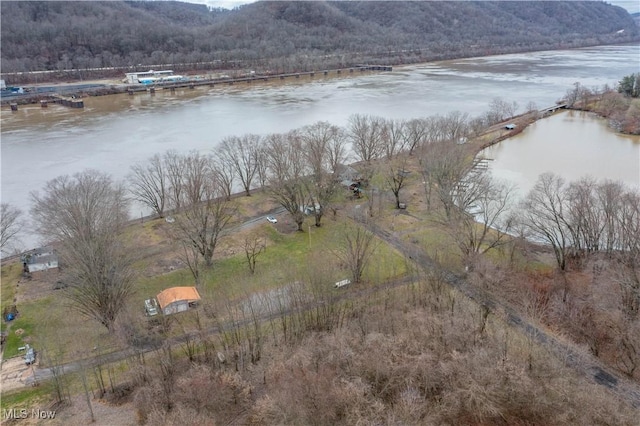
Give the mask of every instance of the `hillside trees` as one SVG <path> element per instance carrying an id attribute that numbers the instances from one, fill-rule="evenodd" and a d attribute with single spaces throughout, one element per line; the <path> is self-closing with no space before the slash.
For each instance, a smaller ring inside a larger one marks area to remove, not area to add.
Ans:
<path id="1" fill-rule="evenodd" d="M 111 332 L 118 316 L 133 291 L 134 272 L 132 266 L 134 258 L 121 233 L 127 220 L 127 203 L 123 186 L 113 182 L 108 175 L 92 170 L 88 170 L 71 176 L 62 176 L 47 182 L 42 195 L 35 192 L 31 194 L 33 205 L 31 213 L 37 224 L 37 231 L 46 238 L 59 243 L 61 259 L 65 266 L 65 280 L 69 287 L 66 293 L 74 308 L 83 314 L 98 321 Z"/>
<path id="2" fill-rule="evenodd" d="M 243 68 L 258 64 L 277 72 L 345 66 L 376 61 L 403 63 L 531 50 L 562 46 L 576 47 L 596 43 L 624 43 L 637 40 L 638 30 L 629 14 L 620 8 L 600 2 L 589 3 L 557 2 L 551 4 L 534 2 L 516 8 L 500 2 L 460 3 L 402 2 L 362 3 L 335 2 L 316 4 L 312 2 L 259 2 L 229 11 L 210 9 L 203 5 L 174 2 L 96 2 L 2 2 L 2 72 L 103 68 L 99 72 L 114 73 L 109 67 L 189 64 L 197 67 L 206 62 L 213 66 L 225 66 L 242 61 Z M 495 21 L 511 23 L 496 32 Z"/>

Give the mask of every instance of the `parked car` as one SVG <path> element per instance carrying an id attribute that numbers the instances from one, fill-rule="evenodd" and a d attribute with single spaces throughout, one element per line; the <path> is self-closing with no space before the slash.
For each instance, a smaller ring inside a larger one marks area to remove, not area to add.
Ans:
<path id="1" fill-rule="evenodd" d="M 154 316 L 158 314 L 158 304 L 155 298 L 152 298 L 145 300 L 145 311 L 147 316 Z"/>
<path id="2" fill-rule="evenodd" d="M 271 216 L 267 216 L 266 219 L 271 223 L 275 223 L 273 224 L 277 223 L 277 219 L 275 217 Z"/>

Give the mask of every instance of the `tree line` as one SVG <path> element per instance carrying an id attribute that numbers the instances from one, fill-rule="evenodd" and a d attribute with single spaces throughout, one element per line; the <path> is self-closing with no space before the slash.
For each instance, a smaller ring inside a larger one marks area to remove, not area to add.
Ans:
<path id="1" fill-rule="evenodd" d="M 631 42 L 638 39 L 639 31 L 632 18 L 624 9 L 601 2 L 375 2 L 256 2 L 230 11 L 180 2 L 2 2 L 2 74 L 49 70 L 76 70 L 101 69 L 105 76 L 115 72 L 103 69 L 117 66 L 119 75 L 123 68 L 189 64 L 193 67 L 203 64 L 214 69 L 250 68 L 264 71 L 287 72 L 350 66 L 357 63 L 411 63 L 459 57 Z M 83 73 L 83 78 L 100 76 Z"/>
<path id="2" fill-rule="evenodd" d="M 478 163 L 471 141 L 493 124 L 512 117 L 519 106 L 494 98 L 487 114 L 474 118 L 460 112 L 403 120 L 354 113 L 343 128 L 322 121 L 281 134 L 228 136 L 209 153 L 167 151 L 133 166 L 126 182 L 116 182 L 98 170 L 53 179 L 39 192 L 33 193 L 31 214 L 41 234 L 56 242 L 64 268 L 67 295 L 75 308 L 122 338 L 135 354 L 127 360 L 126 388 L 134 392 L 134 403 L 140 422 L 163 423 L 186 418 L 198 425 L 210 417 L 222 422 L 243 417 L 259 424 L 296 422 L 341 424 L 359 421 L 441 422 L 522 420 L 547 424 L 549 410 L 592 421 L 595 417 L 632 424 L 634 417 L 618 404 L 613 408 L 596 388 L 560 399 L 572 379 L 529 340 L 497 326 L 488 310 L 469 304 L 448 288 L 439 269 L 399 292 L 383 291 L 360 302 L 343 299 L 326 287 L 321 265 L 274 297 L 235 299 L 219 295 L 190 317 L 163 317 L 156 332 L 149 331 L 125 306 L 135 290 L 137 257 L 126 231 L 129 201 L 135 199 L 146 204 L 158 217 L 171 218 L 171 237 L 198 286 L 204 269 L 211 268 L 220 239 L 238 216 L 233 196 L 250 196 L 259 189 L 281 205 L 302 232 L 306 209 L 317 227 L 345 196 L 360 197 L 362 220 L 376 220 L 384 207 L 400 209 L 408 185 L 418 183 L 431 220 L 446 232 L 471 281 L 511 301 L 533 319 L 560 329 L 628 377 L 636 380 L 640 364 L 640 271 L 640 193 L 619 183 L 585 178 L 571 183 L 554 174 L 544 174 L 521 200 L 509 184 L 492 178 Z M 336 252 L 338 262 L 348 266 L 354 284 L 361 280 L 364 267 L 376 257 L 373 235 L 358 226 L 345 229 Z M 526 240 L 548 246 L 556 262 L 553 274 L 533 273 L 518 265 L 518 258 L 533 250 Z M 88 368 L 101 395 L 119 392 L 113 365 Z M 54 390 L 61 401 L 69 391 L 53 348 L 42 351 L 54 368 Z M 21 213 L 6 204 L 2 206 L 3 244 L 11 240 Z M 261 250 L 256 240 L 244 241 L 249 269 Z M 358 191 L 347 191 L 340 176 L 347 171 Z M 220 333 L 209 334 L 204 320 L 216 322 Z M 587 276 L 589 283 L 571 283 L 575 272 Z M 185 337 L 177 345 L 169 336 L 178 329 Z M 497 266 L 486 266 L 495 257 L 511 263 L 496 261 Z M 153 363 L 144 350 L 154 348 Z"/>
<path id="3" fill-rule="evenodd" d="M 564 100 L 570 108 L 595 112 L 600 116 L 606 119 L 611 127 L 619 132 L 636 135 L 640 134 L 640 103 L 638 99 L 640 92 L 640 73 L 624 76 L 614 88 L 607 85 L 600 88 L 588 88 L 576 81 L 572 89 L 567 90 Z"/>
<path id="4" fill-rule="evenodd" d="M 384 193 L 392 193 L 394 208 L 400 208 L 404 190 L 414 170 L 421 174 L 427 206 L 442 213 L 438 220 L 447 229 L 469 266 L 480 255 L 505 244 L 516 230 L 548 243 L 553 250 L 559 270 L 566 270 L 568 258 L 591 252 L 628 253 L 635 259 L 638 242 L 638 194 L 619 183 L 599 183 L 586 179 L 567 186 L 562 179 L 554 175 L 543 175 L 522 203 L 522 213 L 516 215 L 513 208 L 516 203 L 514 188 L 491 177 L 486 169 L 479 168 L 467 141 L 483 129 L 478 123 L 500 117 L 513 106 L 496 99 L 483 119 L 472 119 L 458 112 L 419 119 L 400 120 L 357 114 L 350 116 L 346 128 L 320 122 L 287 132 L 262 136 L 252 134 L 226 137 L 211 154 L 169 152 L 154 155 L 145 162 L 133 166 L 126 186 L 97 171 L 87 171 L 48 182 L 42 196 L 34 192 L 32 214 L 41 235 L 60 242 L 64 263 L 79 269 L 68 268 L 69 283 L 80 291 L 76 297 L 94 301 L 96 311 L 85 312 L 110 328 L 116 317 L 117 302 L 102 303 L 111 299 L 126 300 L 132 288 L 131 256 L 126 255 L 125 244 L 119 237 L 128 219 L 126 193 L 152 210 L 159 218 L 171 214 L 174 241 L 180 242 L 183 258 L 198 284 L 201 268 L 211 268 L 218 243 L 236 212 L 231 194 L 239 187 L 247 197 L 257 188 L 263 190 L 287 212 L 300 232 L 307 215 L 312 215 L 316 226 L 321 226 L 323 216 L 334 208 L 334 202 L 348 194 L 365 199 L 364 216 L 373 217 Z M 95 282 L 89 295 L 84 294 L 88 282 Z M 352 277 L 358 283 L 362 269 Z M 355 160 L 350 167 L 345 166 L 347 159 Z"/>

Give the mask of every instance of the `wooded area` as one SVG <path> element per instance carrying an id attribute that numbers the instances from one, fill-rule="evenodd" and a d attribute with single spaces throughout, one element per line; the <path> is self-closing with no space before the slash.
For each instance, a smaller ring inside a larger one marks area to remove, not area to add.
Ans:
<path id="1" fill-rule="evenodd" d="M 638 40 L 640 33 L 631 16 L 622 8 L 595 1 L 567 2 L 259 2 L 239 7 L 233 10 L 209 9 L 204 5 L 175 2 L 128 2 L 110 1 L 82 2 L 10 1 L 1 3 L 2 73 L 116 67 L 142 67 L 170 65 L 176 70 L 181 63 L 186 68 L 251 68 L 263 71 L 285 72 L 344 66 L 367 62 L 395 64 L 471 56 L 630 42 Z M 120 70 L 101 70 L 105 74 L 122 74 Z"/>

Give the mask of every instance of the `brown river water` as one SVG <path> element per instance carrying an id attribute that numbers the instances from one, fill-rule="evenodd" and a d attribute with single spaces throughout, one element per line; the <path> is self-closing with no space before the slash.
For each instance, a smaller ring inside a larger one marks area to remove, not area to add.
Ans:
<path id="1" fill-rule="evenodd" d="M 211 153 L 225 136 L 249 133 L 264 134 L 286 131 L 322 120 L 344 126 L 351 114 L 369 114 L 392 118 L 407 119 L 459 111 L 476 117 L 487 111 L 492 100 L 499 97 L 518 104 L 521 112 L 531 102 L 541 108 L 553 105 L 577 82 L 587 87 L 615 86 L 623 76 L 640 71 L 640 44 L 528 53 L 465 59 L 397 67 L 391 72 L 343 74 L 341 78 L 306 77 L 274 83 L 253 83 L 158 92 L 84 98 L 85 109 L 72 109 L 57 105 L 41 108 L 37 105 L 21 106 L 15 113 L 4 107 L 0 113 L 1 199 L 28 212 L 30 192 L 40 190 L 49 179 L 91 168 L 107 172 L 117 179 L 124 179 L 132 165 L 170 149 Z M 588 174 L 598 178 L 619 179 L 629 183 L 638 182 L 639 138 L 621 137 L 610 131 L 602 121 L 589 116 L 581 118 L 573 113 L 561 113 L 549 119 L 539 121 L 517 137 L 493 147 L 490 155 L 495 173 L 512 180 L 525 190 L 539 169 L 566 173 L 567 178 Z M 29 233 L 27 227 L 20 237 L 19 248 L 32 248 L 39 244 L 37 237 Z M 139 206 L 133 206 L 132 218 L 146 212 Z M 587 143 L 586 135 L 595 137 Z M 523 150 L 529 144 L 531 151 Z"/>

